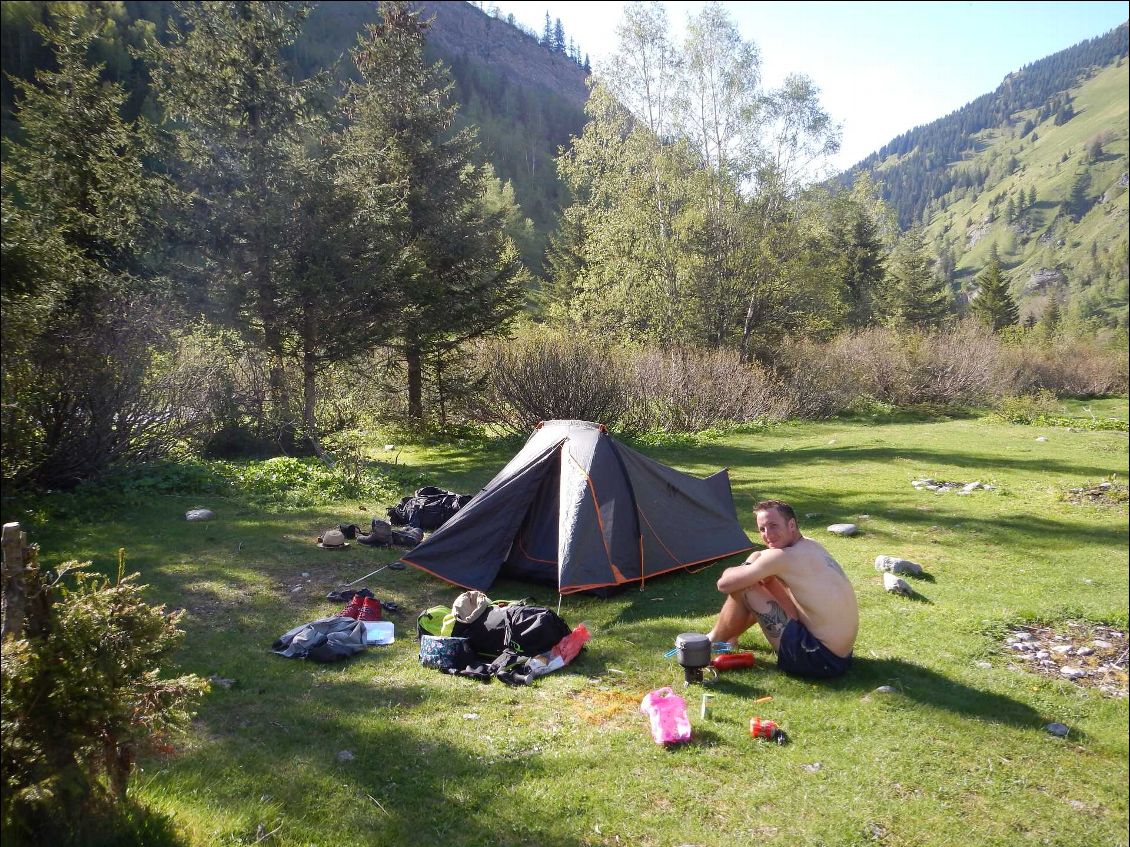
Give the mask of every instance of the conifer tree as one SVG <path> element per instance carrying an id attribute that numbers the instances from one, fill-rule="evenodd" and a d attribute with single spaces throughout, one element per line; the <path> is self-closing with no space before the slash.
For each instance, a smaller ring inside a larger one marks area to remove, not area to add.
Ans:
<path id="1" fill-rule="evenodd" d="M 995 332 L 1007 326 L 1019 324 L 1019 313 L 1018 308 L 1009 291 L 1008 281 L 1002 273 L 999 259 L 994 252 L 990 257 L 989 265 L 977 279 L 979 287 L 970 307 L 971 314 Z"/>
<path id="2" fill-rule="evenodd" d="M 407 369 L 408 413 L 417 420 L 423 418 L 423 363 L 426 357 L 453 349 L 466 340 L 499 330 L 518 310 L 526 278 L 516 248 L 503 232 L 504 211 L 487 212 L 481 202 L 490 172 L 473 164 L 476 143 L 473 129 L 451 130 L 459 107 L 452 99 L 453 82 L 442 64 L 425 65 L 423 50 L 427 24 L 404 2 L 381 3 L 381 23 L 368 26 L 353 54 L 360 78 L 349 89 L 347 110 L 352 122 L 345 143 L 345 155 L 360 167 L 376 170 L 380 183 L 399 186 L 395 204 L 400 214 L 392 224 L 397 251 L 396 286 L 403 304 L 395 325 Z"/>
<path id="3" fill-rule="evenodd" d="M 188 227 L 188 259 L 177 274 L 193 283 L 212 315 L 237 328 L 247 342 L 266 353 L 270 359 L 271 419 L 282 426 L 292 413 L 283 367 L 287 339 L 280 309 L 284 285 L 277 262 L 279 248 L 287 243 L 288 187 L 293 181 L 293 156 L 317 118 L 311 103 L 315 83 L 292 80 L 283 55 L 297 40 L 309 6 L 256 2 L 217 2 L 180 4 L 180 23 L 173 24 L 170 43 L 153 48 L 154 82 L 164 109 L 179 125 L 181 183 L 198 198 Z"/>
<path id="4" fill-rule="evenodd" d="M 888 323 L 897 327 L 935 328 L 941 326 L 950 316 L 952 312 L 950 301 L 939 280 L 934 274 L 922 231 L 916 227 L 905 234 L 894 252 L 890 269 L 890 282 L 884 304 Z"/>
<path id="5" fill-rule="evenodd" d="M 37 71 L 35 81 L 17 81 L 16 115 L 22 130 L 18 138 L 5 139 L 3 170 L 3 471 L 5 480 L 35 478 L 44 485 L 66 487 L 99 473 L 115 461 L 147 450 L 133 416 L 161 411 L 125 408 L 129 398 L 156 399 L 154 391 L 143 392 L 148 365 L 165 338 L 158 321 L 141 321 L 146 295 L 159 285 L 155 273 L 143 261 L 159 226 L 159 210 L 172 195 L 167 182 L 146 165 L 159 149 L 154 128 L 143 119 L 127 121 L 122 118 L 127 95 L 119 84 L 102 82 L 102 67 L 90 60 L 92 48 L 105 21 L 102 7 L 59 3 L 48 8 L 48 24 L 35 26 L 54 58 L 53 68 Z"/>

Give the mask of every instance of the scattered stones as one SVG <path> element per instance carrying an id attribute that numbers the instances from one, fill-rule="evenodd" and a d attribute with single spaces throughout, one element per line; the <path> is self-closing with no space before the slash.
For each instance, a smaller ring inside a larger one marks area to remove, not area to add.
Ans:
<path id="1" fill-rule="evenodd" d="M 461 716 L 467 720 L 479 720 L 479 713 L 468 712 L 470 713 L 465 713 Z"/>
<path id="2" fill-rule="evenodd" d="M 1081 485 L 1067 489 L 1062 496 L 1065 500 L 1077 505 L 1085 503 L 1108 506 L 1125 506 L 1130 498 L 1130 488 L 1124 483 L 1105 481 L 1098 484 L 1085 483 Z"/>
<path id="3" fill-rule="evenodd" d="M 984 490 L 989 491 L 994 490 L 994 486 L 978 481 L 966 483 L 955 481 L 938 481 L 931 478 L 924 478 L 910 482 L 913 487 L 918 490 L 929 490 L 938 493 L 953 491 L 962 495 L 967 495 L 976 490 Z"/>
<path id="4" fill-rule="evenodd" d="M 833 534 L 841 536 L 855 536 L 858 532 L 858 528 L 855 524 L 847 523 L 838 523 L 827 526 L 827 531 Z"/>
<path id="5" fill-rule="evenodd" d="M 923 567 L 911 561 L 891 556 L 884 555 L 876 556 L 875 563 L 876 570 L 898 574 L 906 574 L 914 576 L 920 576 L 923 572 Z"/>
<path id="6" fill-rule="evenodd" d="M 218 675 L 213 675 L 207 680 L 212 684 L 226 689 L 230 689 L 235 684 L 235 680 L 224 678 Z"/>
<path id="7" fill-rule="evenodd" d="M 185 519 L 193 522 L 210 520 L 215 518 L 215 513 L 211 510 L 202 508 L 200 509 L 193 509 L 186 512 Z"/>
<path id="8" fill-rule="evenodd" d="M 822 516 L 822 513 L 816 512 L 812 512 L 810 513 L 806 513 L 805 516 L 806 519 L 812 519 L 817 518 Z"/>
<path id="9" fill-rule="evenodd" d="M 810 773 L 816 773 L 822 770 L 822 763 L 818 762 L 803 765 L 804 770 Z"/>
<path id="10" fill-rule="evenodd" d="M 1006 636 L 1002 646 L 1011 656 L 1024 661 L 1025 668 L 1012 667 L 1071 682 L 1098 690 L 1107 696 L 1121 698 L 1128 697 L 1127 655 L 1129 651 L 1125 633 L 1101 624 L 1077 620 L 1060 622 L 1054 626 L 1046 625 L 1014 626 Z"/>
<path id="11" fill-rule="evenodd" d="M 913 589 L 903 580 L 892 573 L 883 573 L 883 581 L 884 589 L 888 592 L 910 597 L 913 593 Z"/>
<path id="12" fill-rule="evenodd" d="M 1056 722 L 1048 723 L 1045 728 L 1047 732 L 1058 737 L 1066 737 L 1070 730 L 1066 725 Z"/>
<path id="13" fill-rule="evenodd" d="M 347 750 L 343 750 L 338 752 L 336 757 L 339 762 L 347 762 L 355 760 L 355 755 L 351 751 Z"/>

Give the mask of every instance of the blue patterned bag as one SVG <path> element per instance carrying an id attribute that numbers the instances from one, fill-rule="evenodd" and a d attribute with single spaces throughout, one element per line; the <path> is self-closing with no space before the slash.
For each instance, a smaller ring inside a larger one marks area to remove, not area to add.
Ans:
<path id="1" fill-rule="evenodd" d="M 462 637 L 443 637 L 424 634 L 420 636 L 420 647 L 419 651 L 420 661 L 423 666 L 443 671 L 457 671 L 478 660 L 469 643 L 469 639 Z"/>

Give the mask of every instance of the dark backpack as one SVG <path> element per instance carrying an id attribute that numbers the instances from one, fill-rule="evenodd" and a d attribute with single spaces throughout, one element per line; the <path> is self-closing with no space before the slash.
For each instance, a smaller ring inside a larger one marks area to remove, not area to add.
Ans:
<path id="1" fill-rule="evenodd" d="M 469 625 L 456 622 L 452 631 L 452 636 L 468 638 L 471 647 L 480 655 L 495 657 L 507 651 L 521 655 L 534 656 L 548 651 L 572 631 L 567 623 L 551 609 L 539 606 L 521 604 L 493 605 Z"/>
<path id="2" fill-rule="evenodd" d="M 390 521 L 395 526 L 407 526 L 428 531 L 437 529 L 472 499 L 472 495 L 461 495 L 432 486 L 427 486 L 416 491 L 413 496 L 404 498 L 395 506 L 388 509 Z"/>

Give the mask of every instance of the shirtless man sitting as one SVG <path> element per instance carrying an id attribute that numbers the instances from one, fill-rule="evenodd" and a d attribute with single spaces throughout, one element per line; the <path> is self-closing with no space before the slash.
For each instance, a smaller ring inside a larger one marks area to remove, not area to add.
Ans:
<path id="1" fill-rule="evenodd" d="M 768 549 L 753 553 L 744 564 L 724 570 L 716 586 L 727 596 L 716 624 L 709 634 L 711 642 L 728 642 L 735 647 L 737 638 L 757 621 L 778 658 L 778 667 L 792 675 L 813 678 L 828 678 L 842 674 L 849 668 L 858 628 L 858 606 L 854 591 L 842 568 L 820 544 L 800 534 L 793 508 L 779 500 L 761 501 L 755 508 L 758 530 Z"/>

